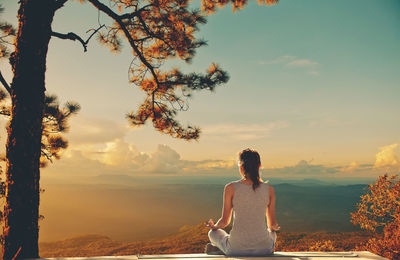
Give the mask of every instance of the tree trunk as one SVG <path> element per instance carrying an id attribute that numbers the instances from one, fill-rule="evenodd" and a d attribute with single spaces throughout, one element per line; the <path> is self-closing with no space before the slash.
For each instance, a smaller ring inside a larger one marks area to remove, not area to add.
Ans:
<path id="1" fill-rule="evenodd" d="M 18 15 L 19 22 L 15 50 L 10 60 L 14 75 L 11 86 L 12 109 L 11 114 L 11 120 L 8 127 L 8 137 L 6 149 L 6 197 L 4 215 L 5 213 L 3 255 L 3 259 L 7 260 L 16 258 L 38 258 L 38 235 L 39 197 L 39 181 L 40 177 L 39 162 L 41 151 L 42 119 L 43 118 L 46 59 L 51 32 L 51 25 L 54 14 L 54 0 L 21 0 Z"/>

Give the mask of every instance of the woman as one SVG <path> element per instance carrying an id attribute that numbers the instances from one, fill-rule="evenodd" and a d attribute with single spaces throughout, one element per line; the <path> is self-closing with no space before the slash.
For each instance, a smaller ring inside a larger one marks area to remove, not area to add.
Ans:
<path id="1" fill-rule="evenodd" d="M 273 253 L 276 239 L 276 232 L 280 229 L 275 218 L 275 198 L 274 189 L 267 182 L 263 182 L 259 175 L 259 169 L 261 165 L 259 154 L 255 151 L 250 149 L 246 149 L 239 153 L 239 165 L 242 179 L 228 183 L 224 189 L 224 195 L 222 216 L 215 224 L 211 218 L 206 226 L 211 228 L 208 234 L 211 243 L 207 244 L 206 249 L 206 253 L 213 254 L 218 254 L 217 249 L 221 250 L 223 254 L 231 256 L 241 256 L 245 255 L 250 256 L 264 255 Z M 233 226 L 229 235 L 223 229 L 231 222 L 232 209 L 233 211 Z"/>

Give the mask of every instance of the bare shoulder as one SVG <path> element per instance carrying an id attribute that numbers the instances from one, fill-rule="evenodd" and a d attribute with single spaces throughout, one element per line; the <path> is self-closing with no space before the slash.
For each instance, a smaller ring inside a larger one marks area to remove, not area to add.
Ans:
<path id="1" fill-rule="evenodd" d="M 235 183 L 231 182 L 227 184 L 226 184 L 224 189 L 225 191 L 225 192 L 229 193 L 233 193 L 234 189 L 234 184 Z"/>
<path id="2" fill-rule="evenodd" d="M 268 183 L 266 183 L 268 187 L 269 192 L 271 195 L 274 194 L 274 189 L 272 185 Z"/>
<path id="3" fill-rule="evenodd" d="M 227 190 L 233 190 L 234 186 L 234 184 L 235 183 L 231 182 L 227 184 L 226 183 L 225 188 Z"/>

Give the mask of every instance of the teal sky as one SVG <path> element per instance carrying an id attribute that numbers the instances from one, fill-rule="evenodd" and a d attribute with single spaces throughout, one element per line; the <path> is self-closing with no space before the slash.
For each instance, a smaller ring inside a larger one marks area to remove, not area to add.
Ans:
<path id="1" fill-rule="evenodd" d="M 123 51 L 117 55 L 112 53 L 95 41 L 90 42 L 88 52 L 84 54 L 80 43 L 56 39 L 51 40 L 48 56 L 46 82 L 48 91 L 58 95 L 62 101 L 73 100 L 81 104 L 82 110 L 71 122 L 71 129 L 67 136 L 70 141 L 70 147 L 61 160 L 43 170 L 44 176 L 73 172 L 77 174 L 96 174 L 101 166 L 108 173 L 131 174 L 234 174 L 237 152 L 250 146 L 260 152 L 265 174 L 291 178 L 315 177 L 322 178 L 372 177 L 389 170 L 399 172 L 400 112 L 400 1 L 383 0 L 323 1 L 319 0 L 287 1 L 281 0 L 278 5 L 267 7 L 252 2 L 243 10 L 233 14 L 229 6 L 208 17 L 208 23 L 202 26 L 198 36 L 207 40 L 208 46 L 200 48 L 191 65 L 175 61 L 184 71 L 204 71 L 211 62 L 216 62 L 230 73 L 230 81 L 224 86 L 218 87 L 214 93 L 199 92 L 189 101 L 190 110 L 179 114 L 180 122 L 201 126 L 203 133 L 198 142 L 186 142 L 158 133 L 149 126 L 130 128 L 124 114 L 137 108 L 144 96 L 136 87 L 129 85 L 127 70 L 132 57 L 128 44 L 124 43 Z M 97 26 L 97 11 L 88 4 L 70 0 L 55 16 L 53 30 L 64 33 L 72 31 L 84 37 L 86 30 Z M 16 24 L 16 1 L 5 0 L 5 13 L 0 18 Z M 12 77 L 8 63 L 1 61 L 0 69 L 10 82 Z M 3 147 L 5 131 L 0 140 Z"/>

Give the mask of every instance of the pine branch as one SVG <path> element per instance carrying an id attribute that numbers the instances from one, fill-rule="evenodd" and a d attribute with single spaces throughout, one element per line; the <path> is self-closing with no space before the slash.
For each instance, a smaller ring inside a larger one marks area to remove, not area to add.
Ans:
<path id="1" fill-rule="evenodd" d="M 75 41 L 76 40 L 80 41 L 84 49 L 84 52 L 88 51 L 87 50 L 87 45 L 83 39 L 79 36 L 76 34 L 71 32 L 67 34 L 64 34 L 56 32 L 52 32 L 51 35 L 61 39 L 67 39 Z"/>
<path id="2" fill-rule="evenodd" d="M 51 158 L 52 156 L 48 154 L 45 150 L 46 149 L 42 149 L 41 152 L 42 155 L 46 157 L 46 159 L 52 163 L 53 163 L 52 159 Z"/>
<path id="3" fill-rule="evenodd" d="M 126 26 L 122 20 L 120 15 L 117 14 L 112 10 L 108 7 L 97 0 L 87 0 L 91 3 L 99 10 L 103 12 L 116 21 L 124 33 L 128 40 L 131 46 L 140 60 L 150 71 L 157 86 L 152 95 L 153 101 L 154 101 L 154 95 L 155 91 L 157 91 L 160 85 L 158 77 L 155 71 L 155 69 L 153 65 L 149 63 L 143 55 L 143 54 L 136 45 L 135 41 L 129 32 L 128 28 Z M 153 113 L 155 114 L 154 102 L 153 102 L 152 107 Z"/>
<path id="4" fill-rule="evenodd" d="M 9 85 L 4 78 L 0 70 L 0 81 L 9 94 L 11 94 L 11 89 Z"/>
<path id="5" fill-rule="evenodd" d="M 139 20 L 147 34 L 154 38 L 155 38 L 164 42 L 169 48 L 174 49 L 166 40 L 156 35 L 152 32 L 150 30 L 148 27 L 140 14 L 140 12 L 137 16 Z"/>
<path id="6" fill-rule="evenodd" d="M 130 19 L 138 16 L 143 10 L 144 12 L 147 7 L 153 6 L 153 4 L 149 4 L 144 6 L 138 10 L 134 12 L 124 14 L 120 15 L 119 14 L 120 19 Z"/>
<path id="7" fill-rule="evenodd" d="M 94 30 L 92 34 L 90 35 L 86 41 L 85 41 L 78 35 L 72 32 L 70 32 L 66 34 L 64 34 L 56 32 L 52 32 L 51 35 L 61 39 L 65 39 L 74 40 L 72 41 L 78 40 L 82 45 L 85 53 L 87 50 L 87 45 L 90 40 L 93 36 L 95 34 L 102 28 L 106 25 L 101 25 L 101 26 L 96 29 L 97 30 L 91 29 Z M 88 33 L 90 31 L 89 29 Z"/>
<path id="8" fill-rule="evenodd" d="M 119 15 L 117 14 L 108 7 L 102 3 L 97 0 L 87 0 L 91 3 L 99 10 L 103 12 L 116 21 L 124 33 L 128 40 L 131 46 L 134 50 L 136 54 L 144 65 L 150 70 L 158 86 L 159 82 L 153 66 L 147 61 L 143 55 L 139 50 L 135 43 L 135 41 L 129 32 L 128 28 L 126 26 Z"/>

